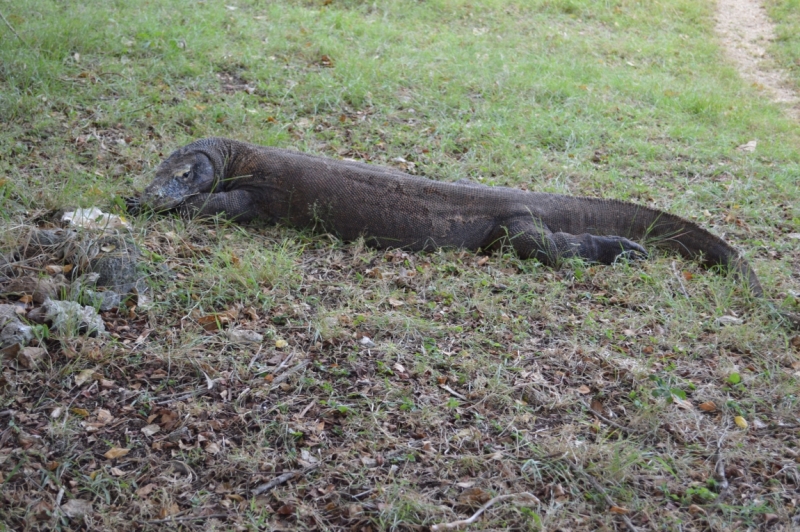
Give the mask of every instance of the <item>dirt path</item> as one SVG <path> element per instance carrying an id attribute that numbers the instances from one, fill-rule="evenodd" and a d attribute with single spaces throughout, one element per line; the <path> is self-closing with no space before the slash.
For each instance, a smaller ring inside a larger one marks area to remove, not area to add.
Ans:
<path id="1" fill-rule="evenodd" d="M 800 98 L 789 82 L 784 72 L 776 68 L 766 53 L 766 49 L 775 36 L 774 25 L 759 0 L 717 0 L 716 21 L 716 30 L 729 57 L 737 66 L 743 78 L 762 87 L 772 100 L 781 104 L 785 107 L 787 114 L 800 121 Z"/>

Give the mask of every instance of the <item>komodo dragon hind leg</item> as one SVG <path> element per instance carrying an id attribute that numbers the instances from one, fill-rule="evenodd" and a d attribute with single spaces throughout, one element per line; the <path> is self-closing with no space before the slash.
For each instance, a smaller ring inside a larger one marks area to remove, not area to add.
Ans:
<path id="1" fill-rule="evenodd" d="M 521 258 L 534 258 L 549 266 L 556 266 L 560 260 L 573 257 L 578 257 L 588 261 L 611 265 L 620 255 L 628 255 L 635 258 L 646 257 L 647 253 L 644 247 L 623 237 L 615 236 L 599 236 L 586 233 L 577 235 L 561 232 L 553 233 L 543 226 L 528 220 L 511 222 L 507 227 L 508 238 L 512 246 Z"/>

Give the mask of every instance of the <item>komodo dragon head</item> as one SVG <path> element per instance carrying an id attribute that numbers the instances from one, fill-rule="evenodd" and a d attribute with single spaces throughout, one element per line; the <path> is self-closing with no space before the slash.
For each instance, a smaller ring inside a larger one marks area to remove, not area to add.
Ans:
<path id="1" fill-rule="evenodd" d="M 210 157 L 201 151 L 183 149 L 175 152 L 158 166 L 156 176 L 153 182 L 145 188 L 141 199 L 142 203 L 157 211 L 163 211 L 175 208 L 194 195 L 212 192 L 217 181 L 215 168 Z"/>

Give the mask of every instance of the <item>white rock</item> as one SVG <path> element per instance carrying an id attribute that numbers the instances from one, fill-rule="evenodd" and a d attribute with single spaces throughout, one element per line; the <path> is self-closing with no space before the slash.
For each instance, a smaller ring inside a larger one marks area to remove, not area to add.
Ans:
<path id="1" fill-rule="evenodd" d="M 369 337 L 365 336 L 363 336 L 359 341 L 360 344 L 367 347 L 375 347 L 376 345 Z"/>
<path id="2" fill-rule="evenodd" d="M 92 207 L 87 209 L 76 209 L 75 211 L 64 213 L 61 220 L 68 222 L 73 225 L 89 229 L 116 229 L 129 227 L 129 223 L 119 216 L 106 213 L 96 207 Z"/>
<path id="3" fill-rule="evenodd" d="M 83 306 L 76 302 L 70 301 L 58 301 L 47 299 L 43 305 L 46 319 L 52 322 L 52 328 L 60 332 L 72 332 L 78 334 L 87 334 L 90 336 L 97 334 L 105 334 L 105 329 L 104 324 L 101 318 L 93 307 Z"/>

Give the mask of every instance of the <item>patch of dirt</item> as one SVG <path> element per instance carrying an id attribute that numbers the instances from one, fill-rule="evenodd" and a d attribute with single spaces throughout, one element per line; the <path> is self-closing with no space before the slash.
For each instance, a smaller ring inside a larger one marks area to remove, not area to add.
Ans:
<path id="1" fill-rule="evenodd" d="M 791 88 L 787 77 L 783 71 L 773 67 L 765 50 L 775 37 L 775 29 L 764 8 L 758 0 L 717 0 L 716 30 L 729 57 L 737 67 L 742 77 L 758 86 L 768 93 L 772 100 L 785 106 L 787 114 L 796 120 L 800 120 L 800 98 L 795 90 Z"/>

